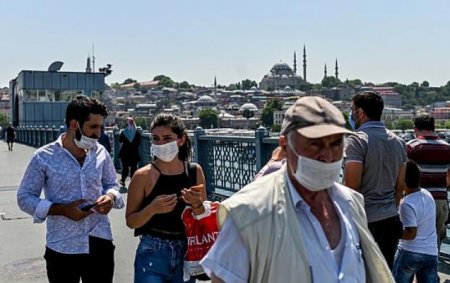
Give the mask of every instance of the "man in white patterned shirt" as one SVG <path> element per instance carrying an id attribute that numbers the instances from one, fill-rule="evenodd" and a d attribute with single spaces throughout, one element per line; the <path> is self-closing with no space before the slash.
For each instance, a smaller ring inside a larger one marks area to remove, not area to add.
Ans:
<path id="1" fill-rule="evenodd" d="M 121 208 L 125 205 L 123 199 L 117 190 L 116 173 L 108 152 L 97 143 L 104 120 L 108 114 L 105 106 L 99 103 L 94 99 L 83 96 L 79 96 L 67 106 L 66 115 L 67 133 L 62 134 L 57 140 L 40 148 L 35 152 L 23 178 L 17 194 L 18 204 L 21 209 L 33 216 L 35 223 L 47 222 L 47 241 L 45 255 L 47 274 L 49 282 L 84 282 L 112 282 L 114 270 L 114 248 L 110 224 L 107 214 L 113 208 Z M 41 198 L 42 189 L 45 197 Z"/>

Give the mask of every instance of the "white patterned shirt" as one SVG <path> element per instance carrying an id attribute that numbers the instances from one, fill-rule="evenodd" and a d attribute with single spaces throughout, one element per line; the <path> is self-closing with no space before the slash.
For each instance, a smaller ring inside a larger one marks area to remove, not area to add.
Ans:
<path id="1" fill-rule="evenodd" d="M 63 147 L 62 142 L 65 134 L 61 134 L 55 142 L 48 144 L 36 150 L 27 168 L 17 193 L 18 204 L 21 209 L 34 217 L 34 223 L 47 222 L 47 234 L 46 239 L 47 247 L 58 252 L 68 254 L 78 254 L 89 253 L 89 236 L 112 240 L 111 228 L 108 216 L 95 212 L 81 220 L 75 221 L 60 215 L 47 215 L 52 203 L 65 204 L 84 198 L 86 204 L 95 203 L 99 197 L 108 193 L 114 194 L 115 198 L 114 208 L 124 208 L 124 201 L 117 189 L 116 174 L 111 158 L 103 146 L 97 146 L 89 150 L 82 167 L 68 150 Z M 44 194 L 41 199 L 42 190 Z"/>

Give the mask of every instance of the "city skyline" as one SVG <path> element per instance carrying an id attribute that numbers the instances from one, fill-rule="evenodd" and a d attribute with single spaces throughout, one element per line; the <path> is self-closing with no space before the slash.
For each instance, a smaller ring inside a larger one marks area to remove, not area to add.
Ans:
<path id="1" fill-rule="evenodd" d="M 423 1 L 391 1 L 383 0 L 370 3 L 354 0 L 337 2 L 321 0 L 308 2 L 291 0 L 277 1 L 256 0 L 243 1 L 231 0 L 221 3 L 203 0 L 187 1 L 176 0 L 172 1 L 90 1 L 64 2 L 52 0 L 35 1 L 25 0 L 2 2 L 3 23 L 0 29 L 0 67 L 0 87 L 4 87 L 22 70 L 46 70 L 53 61 L 64 61 L 61 71 L 84 71 L 87 57 L 92 55 L 92 45 L 95 45 L 96 69 L 112 64 L 113 73 L 105 79 L 107 83 L 123 82 L 127 77 L 142 81 L 150 80 L 157 75 L 164 74 L 176 81 L 185 81 L 197 85 L 211 86 L 216 76 L 218 85 L 226 85 L 248 79 L 259 82 L 275 63 L 282 61 L 293 67 L 294 50 L 297 55 L 297 74 L 303 77 L 302 66 L 303 45 L 306 45 L 307 65 L 307 81 L 319 84 L 323 76 L 324 63 L 328 69 L 328 75 L 333 75 L 335 60 L 339 62 L 339 79 L 360 79 L 364 82 L 382 83 L 393 81 L 406 84 L 427 81 L 433 86 L 443 86 L 450 80 L 450 74 L 447 70 L 450 65 L 450 36 L 447 30 L 450 25 L 450 2 L 437 0 Z"/>

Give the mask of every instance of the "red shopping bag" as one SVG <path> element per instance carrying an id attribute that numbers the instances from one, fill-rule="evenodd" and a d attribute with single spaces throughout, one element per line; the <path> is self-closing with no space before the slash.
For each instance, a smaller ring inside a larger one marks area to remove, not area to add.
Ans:
<path id="1" fill-rule="evenodd" d="M 201 259 L 205 256 L 217 238 L 219 231 L 217 221 L 217 211 L 219 206 L 219 202 L 204 201 L 205 212 L 200 215 L 194 215 L 190 206 L 186 207 L 181 216 L 184 224 L 187 238 L 187 251 L 185 255 L 184 266 L 184 270 L 185 280 L 189 278 L 189 276 L 196 276 L 204 273 L 203 269 L 199 263 Z"/>

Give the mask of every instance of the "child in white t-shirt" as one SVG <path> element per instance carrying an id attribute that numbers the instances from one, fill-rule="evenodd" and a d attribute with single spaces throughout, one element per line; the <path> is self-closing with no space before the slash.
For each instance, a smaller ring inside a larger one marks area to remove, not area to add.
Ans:
<path id="1" fill-rule="evenodd" d="M 400 204 L 399 209 L 400 218 L 403 225 L 403 233 L 398 246 L 394 261 L 393 272 L 394 277 L 397 283 L 406 282 L 412 282 L 415 275 L 418 282 L 437 282 L 437 272 L 438 258 L 437 239 L 435 223 L 436 212 L 434 199 L 427 190 L 420 188 L 420 171 L 418 166 L 413 160 L 408 160 L 406 164 L 404 197 Z"/>

